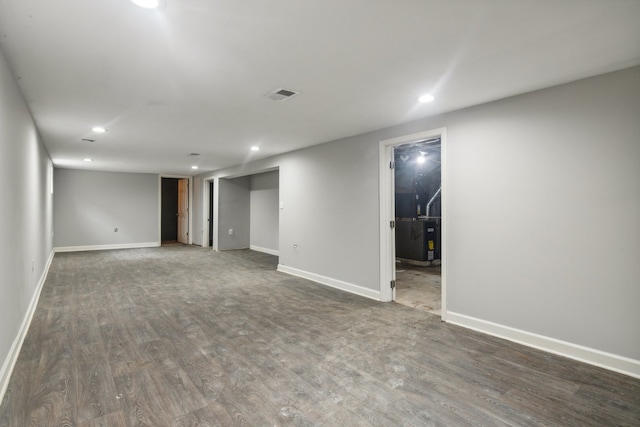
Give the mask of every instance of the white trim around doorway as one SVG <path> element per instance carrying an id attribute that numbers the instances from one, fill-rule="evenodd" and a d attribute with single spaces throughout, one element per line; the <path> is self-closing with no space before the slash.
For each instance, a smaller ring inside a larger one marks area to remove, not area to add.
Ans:
<path id="1" fill-rule="evenodd" d="M 446 231 L 448 224 L 446 213 L 447 200 L 446 181 L 446 128 L 439 128 L 431 130 L 397 137 L 380 141 L 379 150 L 379 182 L 380 224 L 380 300 L 386 302 L 392 301 L 394 297 L 393 291 L 390 285 L 391 281 L 395 280 L 395 254 L 393 236 L 390 225 L 390 221 L 395 221 L 395 207 L 392 169 L 389 164 L 393 161 L 391 154 L 395 146 L 438 137 L 441 139 L 441 186 L 442 226 L 441 231 L 442 235 L 441 250 L 442 257 L 441 317 L 443 321 L 447 321 L 446 288 L 446 273 L 448 263 L 446 253 Z"/>

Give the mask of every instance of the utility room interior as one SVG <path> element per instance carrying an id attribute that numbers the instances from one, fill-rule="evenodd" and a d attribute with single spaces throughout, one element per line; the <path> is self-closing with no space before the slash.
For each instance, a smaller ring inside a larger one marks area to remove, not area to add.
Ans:
<path id="1" fill-rule="evenodd" d="M 441 191 L 441 138 L 436 138 L 397 146 L 394 150 L 395 209 L 396 285 L 395 302 L 429 312 L 441 316 L 441 264 L 442 260 L 441 247 L 442 234 Z"/>

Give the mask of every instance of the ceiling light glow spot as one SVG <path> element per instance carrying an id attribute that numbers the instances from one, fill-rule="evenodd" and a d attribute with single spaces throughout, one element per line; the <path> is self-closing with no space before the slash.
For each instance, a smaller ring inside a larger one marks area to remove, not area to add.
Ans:
<path id="1" fill-rule="evenodd" d="M 259 151 L 260 149 L 260 147 L 256 146 L 252 146 L 251 149 L 251 151 Z"/>
<path id="2" fill-rule="evenodd" d="M 94 160 L 90 158 L 84 158 L 83 161 L 87 162 L 91 162 Z"/>
<path id="3" fill-rule="evenodd" d="M 156 8 L 160 5 L 158 0 L 132 0 L 133 3 L 140 7 L 150 9 Z"/>
<path id="4" fill-rule="evenodd" d="M 420 164 L 426 163 L 425 162 L 426 160 L 424 156 L 421 156 L 417 158 L 417 162 Z"/>
<path id="5" fill-rule="evenodd" d="M 106 129 L 102 127 L 97 126 L 92 128 L 92 131 L 96 133 L 105 133 L 106 131 Z"/>
<path id="6" fill-rule="evenodd" d="M 194 165 L 190 167 L 192 168 L 190 169 L 197 170 L 198 168 L 198 166 Z"/>
<path id="7" fill-rule="evenodd" d="M 434 101 L 435 98 L 431 95 L 429 94 L 425 94 L 418 98 L 418 101 L 421 103 L 428 103 Z"/>

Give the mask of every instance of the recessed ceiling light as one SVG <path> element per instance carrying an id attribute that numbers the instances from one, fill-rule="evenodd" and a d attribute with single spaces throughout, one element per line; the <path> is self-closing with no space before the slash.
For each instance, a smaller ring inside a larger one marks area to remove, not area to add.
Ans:
<path id="1" fill-rule="evenodd" d="M 198 166 L 194 165 L 190 167 L 192 168 L 190 169 L 194 169 L 194 170 L 198 169 Z"/>
<path id="2" fill-rule="evenodd" d="M 105 133 L 106 131 L 106 129 L 102 127 L 97 126 L 92 128 L 92 131 L 98 133 Z"/>
<path id="3" fill-rule="evenodd" d="M 417 99 L 421 103 L 428 103 L 434 101 L 435 98 L 431 95 L 430 94 L 426 94 Z"/>
<path id="4" fill-rule="evenodd" d="M 159 0 L 132 0 L 133 3 L 143 8 L 151 9 L 156 8 L 159 6 Z"/>
<path id="5" fill-rule="evenodd" d="M 90 158 L 84 158 L 83 160 L 86 162 L 91 162 L 94 160 Z"/>
<path id="6" fill-rule="evenodd" d="M 251 149 L 251 151 L 259 151 L 260 149 L 260 147 L 256 146 L 252 146 Z"/>

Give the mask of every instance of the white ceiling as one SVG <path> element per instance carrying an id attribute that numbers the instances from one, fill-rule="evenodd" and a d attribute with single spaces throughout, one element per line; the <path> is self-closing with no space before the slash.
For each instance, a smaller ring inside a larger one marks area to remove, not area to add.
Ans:
<path id="1" fill-rule="evenodd" d="M 448 111 L 640 64 L 640 0 L 167 0 L 160 10 L 143 10 L 127 0 L 0 0 L 0 45 L 19 83 L 54 163 L 61 167 L 192 175 L 191 164 L 198 164 L 200 173 Z M 280 104 L 262 96 L 279 87 L 301 91 L 301 95 Z M 429 91 L 437 98 L 432 104 L 416 104 L 416 98 Z M 97 124 L 109 129 L 101 136 L 90 131 Z M 260 153 L 249 152 L 252 145 L 261 146 Z M 95 158 L 91 164 L 81 161 L 85 157 Z M 81 142 L 82 138 L 96 139 L 95 143 Z"/>

